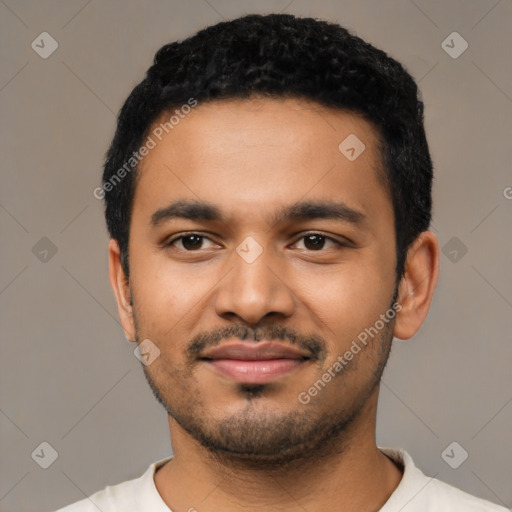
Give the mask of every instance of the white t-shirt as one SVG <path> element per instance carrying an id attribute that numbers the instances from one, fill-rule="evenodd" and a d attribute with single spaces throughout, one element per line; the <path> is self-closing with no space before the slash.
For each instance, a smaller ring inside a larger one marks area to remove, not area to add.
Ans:
<path id="1" fill-rule="evenodd" d="M 437 479 L 428 477 L 419 469 L 415 466 L 411 457 L 405 450 L 391 448 L 379 447 L 379 450 L 387 455 L 404 468 L 404 474 L 398 486 L 379 512 L 510 512 L 505 508 L 494 504 L 490 502 L 473 496 Z M 162 499 L 154 483 L 154 472 L 173 457 L 169 457 L 153 463 L 141 477 L 112 486 L 108 486 L 85 499 L 60 509 L 55 512 L 117 512 L 172 512 Z"/>

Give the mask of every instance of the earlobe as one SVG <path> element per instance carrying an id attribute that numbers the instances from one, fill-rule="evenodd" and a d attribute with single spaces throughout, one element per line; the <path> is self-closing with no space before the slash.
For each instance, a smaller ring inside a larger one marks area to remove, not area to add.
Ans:
<path id="1" fill-rule="evenodd" d="M 438 279 L 439 269 L 439 247 L 437 239 L 432 231 L 426 231 L 421 233 L 409 248 L 407 256 L 405 273 L 400 282 L 397 300 L 401 306 L 395 325 L 394 332 L 395 337 L 404 340 L 411 338 L 420 328 L 428 312 Z"/>
<path id="2" fill-rule="evenodd" d="M 136 337 L 135 326 L 129 281 L 127 278 L 121 265 L 120 250 L 117 240 L 111 239 L 109 243 L 109 278 L 117 303 L 119 316 L 126 338 L 130 341 L 134 341 Z"/>

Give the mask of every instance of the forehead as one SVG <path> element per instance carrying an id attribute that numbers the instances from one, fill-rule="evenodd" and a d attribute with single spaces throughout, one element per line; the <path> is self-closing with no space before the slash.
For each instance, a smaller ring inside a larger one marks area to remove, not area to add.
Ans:
<path id="1" fill-rule="evenodd" d="M 390 201 L 382 179 L 383 171 L 378 132 L 370 123 L 357 114 L 324 107 L 314 102 L 294 99 L 256 99 L 214 101 L 199 105 L 178 117 L 174 111 L 162 114 L 152 126 L 148 136 L 153 139 L 154 147 L 140 163 L 133 210 L 153 211 L 176 198 L 188 198 L 220 205 L 226 218 L 251 213 L 255 218 L 264 215 L 275 216 L 274 206 L 290 205 L 302 199 L 340 200 L 355 210 L 373 212 L 383 208 L 389 211 Z"/>

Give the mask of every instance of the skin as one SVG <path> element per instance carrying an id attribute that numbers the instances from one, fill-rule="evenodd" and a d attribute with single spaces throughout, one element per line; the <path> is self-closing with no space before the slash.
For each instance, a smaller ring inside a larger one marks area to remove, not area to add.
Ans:
<path id="1" fill-rule="evenodd" d="M 155 484 L 163 500 L 175 512 L 195 509 L 215 512 L 276 510 L 283 511 L 378 511 L 396 488 L 402 476 L 402 470 L 376 448 L 375 434 L 379 381 L 394 336 L 406 340 L 418 331 L 428 312 L 438 277 L 439 247 L 433 232 L 423 232 L 409 248 L 405 274 L 398 286 L 399 313 L 306 405 L 296 397 L 311 387 L 348 350 L 358 334 L 374 324 L 390 307 L 396 287 L 394 215 L 391 200 L 379 177 L 382 172 L 377 130 L 360 116 L 302 100 L 257 98 L 249 100 L 228 100 L 198 105 L 146 156 L 140 166 L 131 219 L 129 250 L 130 277 L 128 281 L 122 269 L 117 241 L 109 242 L 110 277 L 125 335 L 131 340 L 151 339 L 161 353 L 144 371 L 156 397 L 167 410 L 174 457 L 155 474 Z M 201 348 L 213 347 L 236 336 L 256 336 L 290 345 L 292 341 L 307 350 L 317 349 L 317 357 L 272 382 L 253 388 L 231 381 L 192 356 L 191 345 L 199 340 Z M 359 225 L 338 219 L 312 219 L 275 222 L 274 214 L 281 208 L 306 200 L 342 201 L 365 216 Z M 152 214 L 176 200 L 192 200 L 215 204 L 225 216 L 224 222 L 173 218 L 151 226 Z M 350 134 L 355 134 L 367 147 L 355 161 L 349 161 L 337 147 Z M 249 235 L 262 247 L 262 253 L 250 264 L 235 251 Z M 191 231 L 207 238 L 179 240 L 165 247 L 164 242 Z M 328 237 L 315 246 L 305 236 L 313 232 Z M 283 339 L 277 338 L 276 326 L 285 331 Z"/>

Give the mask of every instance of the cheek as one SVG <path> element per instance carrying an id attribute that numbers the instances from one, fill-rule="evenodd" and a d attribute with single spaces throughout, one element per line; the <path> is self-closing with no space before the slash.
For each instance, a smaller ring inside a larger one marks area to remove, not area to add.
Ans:
<path id="1" fill-rule="evenodd" d="M 210 265 L 206 262 L 198 264 L 180 264 L 172 261 L 161 252 L 153 252 L 140 248 L 133 251 L 131 278 L 137 317 L 141 335 L 158 340 L 164 345 L 172 345 L 174 349 L 179 344 L 187 344 L 192 334 L 201 323 L 201 318 L 208 304 L 209 296 L 222 277 L 226 270 Z M 180 350 L 172 350 L 176 355 L 181 353 Z M 202 328 L 208 328 L 207 324 Z"/>
<path id="2" fill-rule="evenodd" d="M 190 311 L 204 293 L 204 280 L 196 278 L 177 269 L 172 270 L 170 262 L 161 257 L 144 256 L 141 252 L 135 250 L 130 260 L 131 270 L 130 282 L 133 292 L 136 310 L 141 326 L 156 335 L 168 332 Z"/>
<path id="3" fill-rule="evenodd" d="M 327 339 L 333 339 L 333 352 L 340 352 L 361 332 L 366 328 L 374 324 L 389 306 L 393 288 L 393 281 L 392 276 L 382 274 L 382 269 L 361 258 L 360 264 L 352 265 L 325 273 L 310 276 L 306 279 L 301 279 L 301 288 L 300 295 L 304 306 L 314 313 L 315 321 L 323 332 Z"/>

